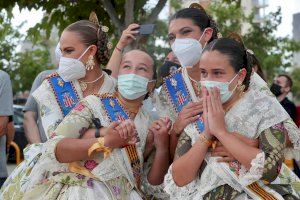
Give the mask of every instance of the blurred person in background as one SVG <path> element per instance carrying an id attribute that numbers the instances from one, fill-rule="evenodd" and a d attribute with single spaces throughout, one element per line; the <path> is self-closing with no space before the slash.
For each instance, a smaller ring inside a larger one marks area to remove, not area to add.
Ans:
<path id="1" fill-rule="evenodd" d="M 33 83 L 30 92 L 30 94 L 26 102 L 24 109 L 24 118 L 23 125 L 25 133 L 27 139 L 30 144 L 34 143 L 38 143 L 45 142 L 47 139 L 45 132 L 43 128 L 41 120 L 40 111 L 37 103 L 33 97 L 32 94 L 42 83 L 49 75 L 54 73 L 56 71 L 54 70 L 45 70 L 38 74 Z M 58 43 L 55 50 L 56 64 L 58 64 L 61 56 L 62 54 L 60 48 L 60 44 Z"/>
<path id="2" fill-rule="evenodd" d="M 272 92 L 277 98 L 280 103 L 284 108 L 286 111 L 295 122 L 296 119 L 296 107 L 294 103 L 290 100 L 289 100 L 287 96 L 291 92 L 293 84 L 291 77 L 286 74 L 279 74 L 274 80 L 273 84 L 272 84 L 270 89 Z"/>
<path id="3" fill-rule="evenodd" d="M 9 75 L 5 72 L 1 70 L 0 71 L 0 188 L 6 179 L 8 175 L 8 174 L 6 166 L 6 139 L 8 138 L 9 141 L 11 141 L 11 137 L 8 133 L 8 129 L 9 117 L 13 115 L 13 101 L 12 88 L 10 79 Z"/>

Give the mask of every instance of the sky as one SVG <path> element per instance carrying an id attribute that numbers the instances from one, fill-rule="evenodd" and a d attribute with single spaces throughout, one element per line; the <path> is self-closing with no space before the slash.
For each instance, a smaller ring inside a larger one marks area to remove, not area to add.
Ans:
<path id="1" fill-rule="evenodd" d="M 279 25 L 276 35 L 281 36 L 285 36 L 290 35 L 288 36 L 292 37 L 293 27 L 292 28 L 293 18 L 293 14 L 296 13 L 300 13 L 300 0 L 268 0 L 268 6 L 266 9 L 266 13 L 267 13 L 271 11 L 275 11 L 279 8 L 277 7 L 281 7 L 282 17 L 282 21 L 281 25 Z"/>
<path id="2" fill-rule="evenodd" d="M 281 7 L 282 11 L 282 23 L 278 28 L 277 32 L 276 33 L 277 36 L 285 36 L 290 35 L 288 36 L 292 37 L 292 26 L 293 14 L 295 13 L 299 13 L 300 11 L 300 0 L 268 0 L 268 6 L 265 11 L 267 13 L 271 11 L 276 11 L 278 7 Z M 17 6 L 13 9 L 14 18 L 12 21 L 13 26 L 17 26 L 23 22 L 23 21 L 27 21 L 24 25 L 20 30 L 21 33 L 26 34 L 26 31 L 31 27 L 32 27 L 42 19 L 43 15 L 42 9 L 38 10 L 33 10 L 29 11 L 27 10 L 23 10 L 20 12 Z M 166 7 L 163 11 L 163 13 L 167 12 L 167 11 Z"/>

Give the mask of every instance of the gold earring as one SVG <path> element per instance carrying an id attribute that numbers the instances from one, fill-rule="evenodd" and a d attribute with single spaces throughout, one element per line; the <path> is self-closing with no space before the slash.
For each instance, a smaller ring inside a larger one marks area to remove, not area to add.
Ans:
<path id="1" fill-rule="evenodd" d="M 244 84 L 238 83 L 237 88 L 238 91 L 240 96 L 242 96 L 244 94 L 245 86 Z"/>
<path id="2" fill-rule="evenodd" d="M 87 62 L 85 68 L 86 66 L 86 70 L 88 70 L 88 71 L 93 69 L 95 65 L 94 59 L 92 55 L 90 55 Z"/>

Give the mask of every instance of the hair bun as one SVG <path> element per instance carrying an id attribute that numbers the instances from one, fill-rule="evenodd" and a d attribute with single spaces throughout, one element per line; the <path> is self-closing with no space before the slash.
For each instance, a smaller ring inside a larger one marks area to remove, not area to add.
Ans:
<path id="1" fill-rule="evenodd" d="M 233 32 L 231 33 L 226 37 L 232 39 L 238 42 L 245 48 L 245 46 L 241 35 Z"/>
<path id="2" fill-rule="evenodd" d="M 204 11 L 206 13 L 205 9 L 198 3 L 193 3 L 188 7 L 190 8 L 194 8 Z"/>

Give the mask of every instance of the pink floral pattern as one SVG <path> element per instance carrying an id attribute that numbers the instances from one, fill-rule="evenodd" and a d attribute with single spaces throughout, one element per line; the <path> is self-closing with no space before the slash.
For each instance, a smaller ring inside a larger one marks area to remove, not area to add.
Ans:
<path id="1" fill-rule="evenodd" d="M 91 171 L 92 170 L 99 164 L 93 160 L 87 160 L 86 162 L 85 160 L 84 166 L 85 168 Z"/>

